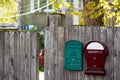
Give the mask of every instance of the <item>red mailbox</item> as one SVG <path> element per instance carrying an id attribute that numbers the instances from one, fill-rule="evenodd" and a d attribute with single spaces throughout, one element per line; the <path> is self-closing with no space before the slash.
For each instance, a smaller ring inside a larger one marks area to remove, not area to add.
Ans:
<path id="1" fill-rule="evenodd" d="M 98 41 L 92 41 L 88 43 L 87 43 L 84 48 L 84 52 L 86 59 L 87 65 L 87 69 L 85 70 L 85 74 L 96 75 L 105 75 L 106 71 L 105 72 L 104 66 L 107 53 L 108 55 L 108 50 L 106 45 L 102 42 Z"/>

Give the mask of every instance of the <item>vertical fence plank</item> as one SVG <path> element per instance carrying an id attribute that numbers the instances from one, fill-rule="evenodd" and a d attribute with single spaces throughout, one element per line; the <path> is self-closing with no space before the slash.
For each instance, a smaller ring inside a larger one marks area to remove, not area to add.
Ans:
<path id="1" fill-rule="evenodd" d="M 0 80 L 3 80 L 3 76 L 4 70 L 3 72 L 4 68 L 4 64 L 3 60 L 4 54 L 4 38 L 3 34 L 5 33 L 1 32 L 0 33 Z"/>
<path id="2" fill-rule="evenodd" d="M 31 59 L 30 57 L 31 61 L 31 73 L 30 71 L 31 75 L 31 80 L 37 80 L 37 73 L 38 75 L 37 71 L 36 67 L 37 69 L 37 63 L 39 62 L 36 62 L 37 56 L 37 39 L 36 41 L 37 37 L 37 33 L 35 32 L 34 31 L 31 35 L 31 45 L 32 43 L 31 48 Z"/>
<path id="3" fill-rule="evenodd" d="M 78 39 L 79 40 L 84 43 L 83 44 L 84 46 L 85 38 L 85 27 L 79 26 L 79 30 Z"/>
<path id="4" fill-rule="evenodd" d="M 54 72 L 54 56 L 53 58 L 54 54 L 54 46 L 55 48 L 54 43 L 53 37 L 54 35 L 54 28 L 51 27 L 50 30 L 50 35 L 52 35 L 48 38 L 50 38 L 50 44 L 49 42 L 50 46 L 49 50 L 50 48 L 49 57 L 49 61 L 51 64 L 49 66 L 49 80 L 54 80 L 53 77 L 54 75 L 55 77 Z"/>
<path id="5" fill-rule="evenodd" d="M 119 46 L 120 42 L 120 35 L 119 37 L 120 32 L 120 28 L 115 28 L 114 30 L 115 34 L 114 41 L 114 80 L 116 80 L 120 79 L 120 75 L 119 77 L 120 71 L 120 63 L 119 65 L 120 57 L 120 44 Z"/>
<path id="6" fill-rule="evenodd" d="M 30 59 L 31 47 L 30 49 L 31 44 L 30 39 L 31 41 L 30 36 L 30 32 L 26 32 L 24 33 L 25 35 L 25 47 L 24 45 L 25 49 L 25 54 L 24 52 L 25 56 L 25 80 L 30 80 L 30 65 L 31 67 L 30 63 Z"/>
<path id="7" fill-rule="evenodd" d="M 107 60 L 105 64 L 107 64 L 106 71 L 106 77 L 105 75 L 106 79 L 107 80 L 114 80 L 114 65 L 113 67 L 114 63 L 114 59 L 113 54 L 114 56 L 114 50 L 113 52 L 114 48 L 114 30 L 113 29 L 115 28 L 111 27 L 108 27 L 107 30 L 107 43 L 106 44 L 108 48 L 109 53 L 107 57 Z"/>
<path id="8" fill-rule="evenodd" d="M 52 41 L 53 45 L 52 45 L 54 49 L 53 52 L 53 57 L 52 55 L 53 59 L 53 66 L 52 64 L 53 68 L 53 76 L 54 74 L 53 80 L 57 80 L 58 75 L 57 77 L 57 75 L 61 72 L 57 72 L 59 71 L 57 70 L 59 65 L 58 62 L 58 48 L 59 50 L 58 41 L 58 36 L 59 38 L 58 33 L 58 24 L 56 22 L 55 25 L 57 27 L 54 27 L 54 30 L 53 37 L 54 35 L 53 39 L 53 43 Z M 58 16 L 56 19 L 56 21 L 58 17 L 59 18 Z"/>
<path id="9" fill-rule="evenodd" d="M 92 40 L 93 38 L 92 27 L 85 27 L 85 44 Z"/>
<path id="10" fill-rule="evenodd" d="M 10 46 L 9 47 L 10 51 L 9 58 L 10 56 L 9 61 L 9 80 L 14 80 L 14 75 L 15 73 L 14 69 L 15 71 L 15 59 L 14 61 L 15 57 L 14 49 L 15 51 L 14 42 L 14 32 L 9 32 L 9 35 L 10 39 L 9 37 L 10 41 Z"/>
<path id="11" fill-rule="evenodd" d="M 100 40 L 100 27 L 93 27 L 93 40 L 98 41 Z"/>
<path id="12" fill-rule="evenodd" d="M 107 32 L 107 28 L 105 27 L 100 27 L 100 41 L 105 42 L 103 43 L 107 43 L 107 34 L 109 35 L 109 33 L 107 33 Z"/>
<path id="13" fill-rule="evenodd" d="M 25 42 L 24 38 L 25 40 L 24 32 L 20 32 L 19 36 L 20 34 L 20 56 L 19 54 L 20 60 L 20 80 L 25 80 L 25 55 L 24 51 L 25 47 L 24 49 L 25 44 L 24 46 Z"/>
<path id="14" fill-rule="evenodd" d="M 68 35 L 67 37 L 68 33 L 69 30 L 68 29 L 70 28 L 66 27 L 65 27 L 64 34 L 65 32 L 64 36 L 66 36 L 64 38 L 65 42 L 68 41 Z"/>
<path id="15" fill-rule="evenodd" d="M 16 80 L 20 80 L 20 73 L 19 75 L 20 69 L 19 71 L 20 67 L 19 63 L 20 65 L 19 60 L 20 60 L 19 55 L 19 53 L 20 49 L 19 51 L 20 41 L 20 37 L 19 32 L 15 32 L 14 35 L 14 53 L 15 57 L 14 60 L 15 62 L 14 67 L 15 75 L 14 73 L 15 79 Z"/>
<path id="16" fill-rule="evenodd" d="M 9 32 L 5 32 L 4 35 L 5 36 L 4 39 L 4 80 L 9 80 L 9 63 L 10 65 L 9 60 L 9 47 L 10 49 L 9 45 L 10 41 L 9 43 Z"/>
<path id="17" fill-rule="evenodd" d="M 49 52 L 50 59 L 49 59 L 51 64 L 50 65 L 50 71 L 49 69 L 50 73 L 49 80 L 55 80 L 57 75 L 56 70 L 57 57 L 56 53 L 57 55 L 56 51 L 57 53 L 57 36 L 58 38 L 57 34 L 58 20 L 58 16 L 55 16 L 53 15 L 48 18 L 51 20 L 50 24 L 49 28 L 50 26 L 50 54 Z M 53 23 L 54 23 L 54 24 L 53 25 Z"/>
<path id="18" fill-rule="evenodd" d="M 44 39 L 45 47 L 45 66 L 44 64 L 45 70 L 45 80 L 49 80 L 50 75 L 49 71 L 50 73 L 50 68 L 49 70 L 50 66 L 51 63 L 49 62 L 50 60 L 49 61 L 50 57 L 50 30 L 49 32 L 48 28 L 46 28 L 45 33 L 45 41 Z"/>
<path id="19" fill-rule="evenodd" d="M 10 49 L 9 45 L 10 41 L 9 43 L 9 32 L 4 32 L 4 37 L 5 35 L 4 40 L 4 80 L 9 80 L 9 64 L 10 66 L 9 59 L 9 47 Z"/>
<path id="20" fill-rule="evenodd" d="M 57 60 L 57 79 L 55 80 L 64 80 L 64 74 L 63 76 L 64 72 L 63 65 L 64 67 L 63 63 L 64 65 L 64 27 L 58 27 L 58 45 L 57 43 L 58 47 L 58 48 L 57 52 L 58 50 L 57 57 L 58 55 Z"/>

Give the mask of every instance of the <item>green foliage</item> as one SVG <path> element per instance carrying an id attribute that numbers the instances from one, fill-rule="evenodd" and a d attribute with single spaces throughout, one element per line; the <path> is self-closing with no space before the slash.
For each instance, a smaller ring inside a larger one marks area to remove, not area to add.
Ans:
<path id="1" fill-rule="evenodd" d="M 89 1 L 85 6 L 87 9 L 88 10 L 83 12 L 83 13 L 79 11 L 79 13 L 76 9 L 76 8 L 73 7 L 71 3 L 67 2 L 65 2 L 62 0 L 59 1 L 55 0 L 49 0 L 53 2 L 54 2 L 54 6 L 55 12 L 60 13 L 61 13 L 63 9 L 66 13 L 66 14 L 70 14 L 76 16 L 82 16 L 82 20 L 81 18 L 82 23 L 80 22 L 78 23 L 83 25 L 84 23 L 83 17 L 89 15 L 90 15 L 90 18 L 94 19 L 100 17 L 98 16 L 104 15 L 103 20 L 105 25 L 107 25 L 106 22 L 107 19 L 114 18 L 113 25 L 113 26 L 117 26 L 120 25 L 120 4 L 119 0 L 112 0 L 114 1 L 106 0 L 99 0 L 99 2 L 97 2 L 97 3 L 93 1 Z"/>
<path id="2" fill-rule="evenodd" d="M 62 11 L 66 13 L 65 14 L 74 16 L 78 16 L 82 18 L 80 20 L 78 24 L 83 25 L 84 25 L 84 21 L 83 18 L 82 14 L 84 14 L 80 11 L 77 11 L 79 10 L 75 8 L 72 4 L 73 3 L 67 2 L 66 2 L 63 0 L 57 1 L 59 0 L 48 0 L 55 3 L 53 4 L 54 8 L 54 12 L 57 13 L 62 13 Z M 81 16 L 82 16 L 82 17 L 81 17 Z"/>
<path id="3" fill-rule="evenodd" d="M 44 66 L 42 66 L 38 69 L 42 72 L 44 72 Z"/>
<path id="4" fill-rule="evenodd" d="M 112 2 L 107 0 L 99 0 L 99 3 L 97 3 L 93 1 L 87 3 L 86 7 L 88 10 L 86 13 L 89 15 L 91 15 L 90 18 L 97 18 L 101 15 L 104 14 L 104 16 L 103 20 L 108 20 L 106 19 L 114 18 L 113 25 L 114 26 L 120 25 L 120 2 L 117 0 L 113 0 Z M 105 23 L 106 26 L 106 21 L 104 21 Z"/>
<path id="5" fill-rule="evenodd" d="M 38 35 L 39 41 L 39 49 L 43 49 L 44 47 L 44 35 Z"/>
<path id="6" fill-rule="evenodd" d="M 65 14 L 69 14 L 78 16 L 82 13 L 77 11 L 76 12 L 76 8 L 74 8 L 70 2 L 66 2 L 63 0 L 58 1 L 56 0 L 49 0 L 55 3 L 53 4 L 54 8 L 54 9 L 56 13 L 61 13 L 63 10 L 67 13 Z"/>
<path id="7" fill-rule="evenodd" d="M 18 18 L 16 17 L 9 18 L 9 16 L 13 16 L 18 14 L 18 3 L 14 0 L 0 0 L 0 24 L 10 23 L 14 23 L 17 22 Z"/>

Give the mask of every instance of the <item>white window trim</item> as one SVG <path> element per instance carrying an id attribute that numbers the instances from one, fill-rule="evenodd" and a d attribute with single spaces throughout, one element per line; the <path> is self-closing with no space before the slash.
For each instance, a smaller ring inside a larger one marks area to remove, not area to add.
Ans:
<path id="1" fill-rule="evenodd" d="M 33 11 L 34 9 L 34 0 L 30 0 L 30 11 Z"/>
<path id="2" fill-rule="evenodd" d="M 47 0 L 46 4 L 47 6 L 46 7 L 48 8 L 44 9 L 44 12 L 53 12 L 54 10 L 53 6 L 52 5 L 52 9 L 49 9 L 49 0 Z"/>
<path id="3" fill-rule="evenodd" d="M 0 24 L 0 29 L 19 29 L 18 25 L 16 24 Z"/>

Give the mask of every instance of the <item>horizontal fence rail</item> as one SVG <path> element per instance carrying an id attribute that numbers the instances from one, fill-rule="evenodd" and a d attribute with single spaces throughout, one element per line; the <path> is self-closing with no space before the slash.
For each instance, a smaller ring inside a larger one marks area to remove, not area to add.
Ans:
<path id="1" fill-rule="evenodd" d="M 5 31 L 7 32 L 0 31 L 0 80 L 38 80 L 38 76 L 37 75 L 38 73 L 37 66 L 38 68 L 37 63 L 38 65 L 37 56 L 37 33 L 35 32 L 19 32 Z"/>
<path id="2" fill-rule="evenodd" d="M 63 22 L 61 21 L 64 21 L 61 16 L 62 15 L 50 15 L 49 18 L 49 26 L 46 28 L 45 33 L 45 80 L 119 80 L 120 78 L 119 73 L 120 75 L 120 63 L 119 65 L 120 59 L 120 28 L 114 27 L 83 27 L 79 26 L 65 27 L 62 26 Z M 85 75 L 86 63 L 84 56 L 83 54 L 83 71 L 68 71 L 63 69 L 64 60 L 64 56 L 65 42 L 69 40 L 76 40 L 81 41 L 84 45 L 90 41 L 95 40 L 104 42 L 107 46 L 109 51 L 109 53 L 105 62 L 105 66 L 106 74 L 105 76 L 101 76 Z"/>

